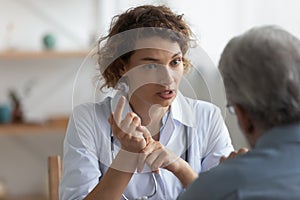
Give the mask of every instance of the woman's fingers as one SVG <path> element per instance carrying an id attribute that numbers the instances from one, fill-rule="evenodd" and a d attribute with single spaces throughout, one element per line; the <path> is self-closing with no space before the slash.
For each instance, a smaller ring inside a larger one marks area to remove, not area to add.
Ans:
<path id="1" fill-rule="evenodd" d="M 140 136 L 140 135 L 136 130 L 137 127 L 140 126 L 141 122 L 140 118 L 135 113 L 131 112 L 128 112 L 124 120 L 121 121 L 120 127 L 122 130 L 122 131 L 127 133 L 133 136 Z"/>
<path id="2" fill-rule="evenodd" d="M 137 171 L 140 172 L 142 171 L 144 166 L 146 162 L 146 160 L 148 160 L 149 155 L 158 150 L 162 148 L 162 145 L 160 144 L 161 143 L 156 141 L 152 139 L 151 140 L 147 146 L 140 152 L 140 154 L 137 167 Z"/>
<path id="3" fill-rule="evenodd" d="M 175 162 L 176 162 L 179 157 L 179 156 L 173 153 L 164 147 L 165 146 L 160 145 L 160 148 L 157 149 L 152 152 L 147 156 L 146 161 L 147 164 L 153 172 L 158 172 L 159 168 L 164 168 L 169 170 L 172 168 L 168 169 L 168 168 L 173 166 L 170 166 Z"/>
<path id="4" fill-rule="evenodd" d="M 240 148 L 237 153 L 238 155 L 247 153 L 249 150 L 248 148 Z"/>
<path id="5" fill-rule="evenodd" d="M 220 163 L 224 162 L 227 158 L 226 156 L 222 156 L 219 161 Z"/>
<path id="6" fill-rule="evenodd" d="M 146 160 L 147 156 L 153 151 L 154 151 L 155 147 L 155 141 L 152 142 L 148 144 L 147 145 L 140 153 L 138 161 L 137 170 L 139 172 L 141 172 L 143 170 Z"/>
<path id="7" fill-rule="evenodd" d="M 115 114 L 114 113 L 114 118 L 116 122 L 119 125 L 120 124 L 122 120 L 122 116 L 126 101 L 126 99 L 123 95 L 119 100 L 115 110 L 114 112 Z"/>
<path id="8" fill-rule="evenodd" d="M 115 136 L 119 139 L 122 138 L 124 133 L 122 131 L 116 123 L 114 116 L 114 112 L 113 114 L 112 112 L 108 120 L 111 126 L 112 132 L 114 135 Z"/>
<path id="9" fill-rule="evenodd" d="M 237 152 L 236 150 L 230 153 L 228 157 L 224 156 L 223 155 L 220 159 L 220 163 L 221 163 L 228 159 L 232 159 L 239 155 L 241 155 L 247 153 L 249 150 L 246 148 L 240 148 Z"/>
<path id="10" fill-rule="evenodd" d="M 166 161 L 165 158 L 166 160 L 166 152 L 165 152 L 161 149 L 159 149 L 155 151 L 148 155 L 147 159 L 146 160 L 147 165 L 149 166 L 152 171 L 156 171 L 159 170 L 160 167 L 164 167 L 163 166 Z"/>
<path id="11" fill-rule="evenodd" d="M 142 126 L 138 126 L 136 130 L 142 133 L 142 135 L 145 139 L 147 144 L 147 146 L 152 139 L 153 141 L 151 134 L 147 128 L 148 127 Z"/>
<path id="12" fill-rule="evenodd" d="M 142 137 L 142 133 L 141 133 L 136 130 L 137 126 L 140 126 L 141 121 L 137 115 L 133 113 L 128 114 L 126 118 L 125 119 L 121 121 L 121 126 L 118 125 L 115 120 L 114 113 L 111 113 L 111 115 L 108 120 L 111 126 L 113 135 L 120 141 L 122 149 L 130 152 L 134 152 L 138 153 L 139 152 L 146 147 L 147 143 L 145 138 Z"/>

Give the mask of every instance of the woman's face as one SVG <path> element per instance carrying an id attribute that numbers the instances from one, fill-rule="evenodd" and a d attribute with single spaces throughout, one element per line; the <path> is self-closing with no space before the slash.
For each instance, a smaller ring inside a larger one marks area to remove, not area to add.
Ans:
<path id="1" fill-rule="evenodd" d="M 136 50 L 131 56 L 127 65 L 126 64 L 124 70 L 129 82 L 129 91 L 130 101 L 132 105 L 138 104 L 141 105 L 147 105 L 151 106 L 157 104 L 164 107 L 168 107 L 172 102 L 176 96 L 179 84 L 183 74 L 184 69 L 181 49 L 177 42 L 173 42 L 159 37 L 152 37 L 139 40 L 136 44 Z"/>

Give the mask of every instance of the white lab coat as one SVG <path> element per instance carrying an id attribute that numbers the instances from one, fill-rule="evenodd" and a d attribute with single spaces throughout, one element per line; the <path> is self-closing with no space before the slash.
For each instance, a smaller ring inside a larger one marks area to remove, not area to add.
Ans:
<path id="1" fill-rule="evenodd" d="M 64 143 L 64 149 L 62 179 L 60 186 L 60 200 L 68 200 L 83 199 L 97 184 L 112 162 L 111 149 L 111 131 L 110 126 L 107 120 L 114 104 L 118 101 L 120 94 L 116 94 L 116 98 L 111 99 L 110 97 L 99 103 L 93 103 L 83 104 L 75 108 L 70 119 Z M 199 173 L 210 169 L 219 164 L 219 158 L 223 155 L 228 155 L 233 149 L 228 131 L 220 112 L 219 108 L 208 102 L 186 98 L 179 93 L 174 101 L 168 114 L 166 114 L 163 120 L 164 127 L 161 131 L 160 136 L 160 142 L 173 152 L 184 156 L 188 145 L 188 158 L 186 159 L 194 170 Z M 169 200 L 175 199 L 182 192 L 183 188 L 180 182 L 173 174 L 166 170 L 160 169 L 160 173 L 155 175 L 158 184 L 157 193 L 152 199 L 160 200 L 164 199 Z M 142 173 L 135 173 L 132 178 L 124 194 L 130 199 L 151 194 L 154 189 L 153 177 L 146 166 Z M 115 156 L 119 148 L 119 143 L 115 137 L 114 143 L 115 151 Z M 125 115 L 130 109 L 128 103 L 124 110 Z"/>

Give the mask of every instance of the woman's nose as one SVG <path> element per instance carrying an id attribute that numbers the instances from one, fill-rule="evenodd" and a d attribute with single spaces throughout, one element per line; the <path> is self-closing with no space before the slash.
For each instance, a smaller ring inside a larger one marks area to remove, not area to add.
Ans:
<path id="1" fill-rule="evenodd" d="M 171 85 L 174 81 L 174 76 L 175 76 L 174 74 L 175 72 L 171 70 L 168 66 L 161 66 L 159 72 L 159 83 L 162 85 L 167 86 Z"/>

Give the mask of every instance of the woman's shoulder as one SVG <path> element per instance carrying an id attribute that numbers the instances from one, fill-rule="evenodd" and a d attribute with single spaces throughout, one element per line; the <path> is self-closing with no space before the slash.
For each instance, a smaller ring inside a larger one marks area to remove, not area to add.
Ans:
<path id="1" fill-rule="evenodd" d="M 183 97 L 183 99 L 187 104 L 191 106 L 194 111 L 200 111 L 213 112 L 217 112 L 215 111 L 219 110 L 218 106 L 217 106 L 214 104 L 210 102 L 202 100 L 190 98 L 188 97 Z"/>
<path id="2" fill-rule="evenodd" d="M 73 114 L 82 114 L 93 113 L 97 110 L 102 110 L 102 112 L 110 109 L 110 105 L 111 97 L 106 97 L 105 99 L 99 102 L 91 102 L 83 103 L 78 105 L 73 108 Z"/>

